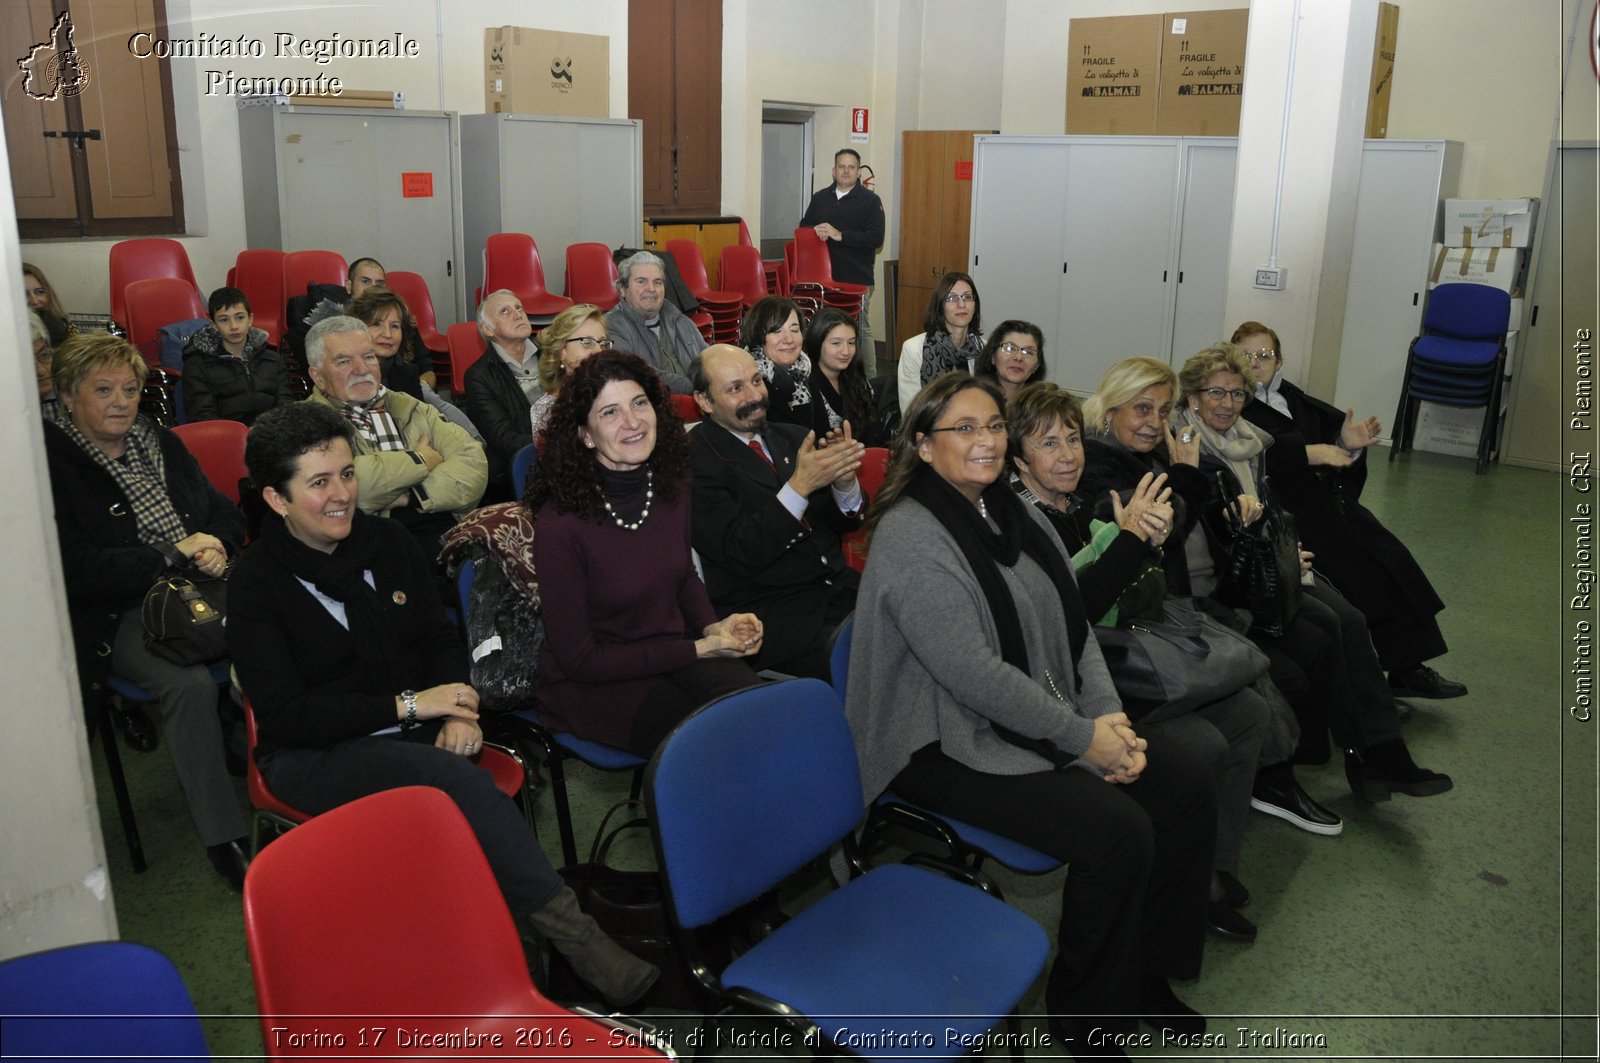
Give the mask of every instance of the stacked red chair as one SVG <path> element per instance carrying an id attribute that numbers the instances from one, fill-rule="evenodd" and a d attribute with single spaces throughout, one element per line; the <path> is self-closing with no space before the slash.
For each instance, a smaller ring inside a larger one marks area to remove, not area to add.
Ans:
<path id="1" fill-rule="evenodd" d="M 235 265 L 228 273 L 228 284 L 244 292 L 249 301 L 254 320 L 254 326 L 265 331 L 271 344 L 276 347 L 281 344 L 287 298 L 283 286 L 283 252 L 275 249 L 247 249 L 239 252 Z"/>
<path id="2" fill-rule="evenodd" d="M 689 240 L 676 239 L 667 241 L 667 251 L 675 260 L 680 276 L 711 319 L 712 327 L 708 341 L 714 343 L 737 343 L 744 305 L 742 294 L 736 292 L 710 289 L 703 255 L 697 243 Z"/>
<path id="3" fill-rule="evenodd" d="M 142 238 L 119 241 L 110 248 L 109 268 L 111 315 L 114 322 L 124 329 L 129 328 L 125 291 L 128 285 L 137 280 L 161 277 L 171 277 L 183 279 L 198 293 L 198 285 L 184 246 L 176 240 L 161 238 Z"/>
<path id="4" fill-rule="evenodd" d="M 739 295 L 743 308 L 747 311 L 758 300 L 770 294 L 763 263 L 757 249 L 742 245 L 727 245 L 722 250 L 719 263 L 718 288 Z"/>
<path id="5" fill-rule="evenodd" d="M 483 296 L 502 289 L 517 293 L 527 316 L 538 323 L 546 323 L 557 314 L 573 305 L 573 300 L 548 291 L 539 251 L 533 237 L 524 233 L 499 233 L 490 236 L 486 242 Z"/>
<path id="6" fill-rule="evenodd" d="M 791 272 L 791 286 L 797 289 L 802 284 L 814 286 L 819 290 L 822 305 L 841 309 L 853 318 L 859 318 L 864 310 L 864 300 L 869 290 L 866 286 L 833 280 L 831 260 L 825 241 L 811 228 L 796 228 L 794 244 L 794 263 Z"/>
<path id="7" fill-rule="evenodd" d="M 610 310 L 620 301 L 619 276 L 611 250 L 604 243 L 584 242 L 569 245 L 566 251 L 566 296 L 575 302 L 591 304 L 604 311 Z"/>

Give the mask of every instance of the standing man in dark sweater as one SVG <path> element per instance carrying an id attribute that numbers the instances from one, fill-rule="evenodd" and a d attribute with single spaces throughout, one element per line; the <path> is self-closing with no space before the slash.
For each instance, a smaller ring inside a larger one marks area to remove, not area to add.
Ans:
<path id="1" fill-rule="evenodd" d="M 834 280 L 865 285 L 868 289 L 858 329 L 858 350 L 869 378 L 875 374 L 875 346 L 871 339 L 866 308 L 870 303 L 874 281 L 874 258 L 884 239 L 885 221 L 883 206 L 877 195 L 859 183 L 861 160 L 857 151 L 847 148 L 836 152 L 832 174 L 835 182 L 814 194 L 800 223 L 800 227 L 812 227 L 827 242 Z"/>

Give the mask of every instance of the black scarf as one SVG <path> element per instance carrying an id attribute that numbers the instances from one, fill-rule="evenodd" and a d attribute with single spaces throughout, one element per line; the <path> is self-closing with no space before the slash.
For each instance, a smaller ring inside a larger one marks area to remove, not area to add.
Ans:
<path id="1" fill-rule="evenodd" d="M 348 629 L 363 667 L 375 674 L 390 676 L 407 674 L 406 662 L 394 655 L 397 646 L 381 617 L 379 593 L 365 581 L 364 572 L 374 568 L 377 558 L 377 542 L 370 522 L 377 519 L 359 511 L 355 512 L 350 535 L 329 554 L 310 547 L 293 536 L 280 516 L 269 514 L 263 523 L 261 540 L 270 557 L 296 577 L 312 584 L 320 593 L 344 605 Z"/>
<path id="2" fill-rule="evenodd" d="M 1089 630 L 1082 602 L 1065 559 L 1042 528 L 1029 516 L 1022 501 L 1003 481 L 988 486 L 980 496 L 1000 532 L 996 533 L 967 499 L 928 465 L 919 468 L 906 488 L 906 495 L 923 505 L 953 537 L 978 581 L 997 626 L 1002 659 L 1031 676 L 1024 636 L 1014 601 L 998 566 L 1013 567 L 1024 552 L 1044 570 L 1054 584 L 1061 602 L 1075 673 Z"/>
<path id="3" fill-rule="evenodd" d="M 1002 480 L 984 489 L 981 499 L 1000 532 L 995 532 L 966 497 L 929 466 L 922 465 L 913 476 L 904 493 L 926 508 L 952 536 L 978 581 L 997 627 L 1002 659 L 1032 678 L 1024 635 L 1014 600 L 998 567 L 1013 567 L 1023 552 L 1041 566 L 1056 587 L 1064 616 L 1077 690 L 1083 685 L 1078 664 L 1089 632 L 1084 606 L 1065 559 L 1043 530 L 1026 511 L 1026 503 Z M 990 721 L 997 737 L 1036 753 L 1061 768 L 1075 759 L 1047 740 L 1029 738 Z"/>

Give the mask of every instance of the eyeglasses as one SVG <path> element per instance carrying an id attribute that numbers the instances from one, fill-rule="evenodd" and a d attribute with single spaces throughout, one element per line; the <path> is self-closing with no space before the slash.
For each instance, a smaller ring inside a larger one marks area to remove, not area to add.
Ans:
<path id="1" fill-rule="evenodd" d="M 34 358 L 37 363 L 46 363 L 51 361 L 53 357 L 53 347 L 47 344 L 43 344 L 34 351 Z"/>
<path id="2" fill-rule="evenodd" d="M 1007 429 L 1007 422 L 1003 420 L 997 420 L 985 425 L 966 423 L 945 427 L 937 427 L 929 429 L 929 434 L 944 432 L 954 433 L 959 439 L 972 440 L 981 431 L 993 436 L 1003 437 Z"/>
<path id="3" fill-rule="evenodd" d="M 1268 348 L 1262 350 L 1246 352 L 1247 357 L 1252 364 L 1267 361 L 1275 361 L 1277 358 L 1277 353 L 1274 349 Z"/>
<path id="4" fill-rule="evenodd" d="M 1019 354 L 1027 358 L 1036 359 L 1040 357 L 1038 348 L 1027 346 L 1021 346 L 1008 341 L 1003 343 L 998 347 L 999 352 L 1006 354 Z"/>
<path id="5" fill-rule="evenodd" d="M 1241 389 L 1226 389 L 1218 387 L 1200 389 L 1201 393 L 1206 395 L 1216 402 L 1220 402 L 1226 399 L 1230 399 L 1235 403 L 1242 403 L 1249 397 L 1249 393 Z"/>
<path id="6" fill-rule="evenodd" d="M 613 344 L 609 339 L 597 339 L 590 337 L 575 337 L 567 339 L 564 344 L 580 344 L 585 351 L 593 351 L 597 349 L 608 350 L 612 348 Z"/>
<path id="7" fill-rule="evenodd" d="M 976 294 L 969 292 L 965 293 L 949 292 L 944 297 L 944 302 L 952 304 L 971 303 L 976 301 Z"/>

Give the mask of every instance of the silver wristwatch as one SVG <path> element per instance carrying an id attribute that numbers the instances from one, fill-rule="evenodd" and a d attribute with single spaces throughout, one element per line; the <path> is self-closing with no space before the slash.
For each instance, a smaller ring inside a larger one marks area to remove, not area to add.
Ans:
<path id="1" fill-rule="evenodd" d="M 400 695 L 405 707 L 406 712 L 402 726 L 407 729 L 416 727 L 419 723 L 417 712 L 417 702 L 418 696 L 416 690 L 406 689 Z"/>

